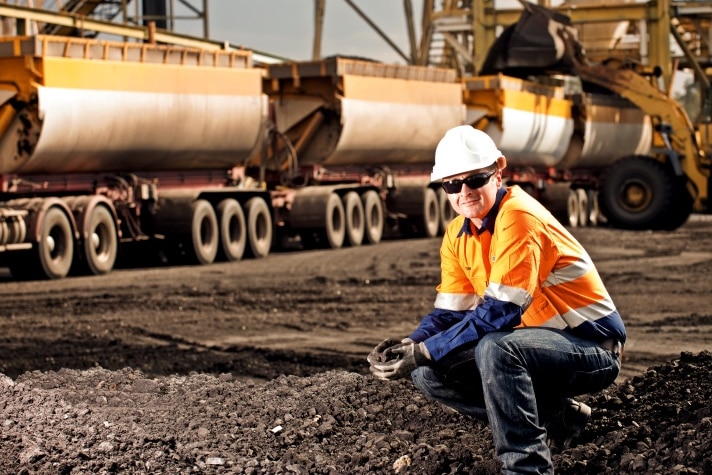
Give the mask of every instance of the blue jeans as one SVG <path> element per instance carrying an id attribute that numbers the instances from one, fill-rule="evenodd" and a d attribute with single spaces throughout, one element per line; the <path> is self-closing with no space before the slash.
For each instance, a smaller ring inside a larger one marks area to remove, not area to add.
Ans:
<path id="1" fill-rule="evenodd" d="M 546 415 L 560 407 L 562 398 L 597 392 L 611 385 L 620 372 L 620 357 L 590 341 L 558 330 L 531 327 L 505 332 L 495 332 L 485 335 L 474 347 L 460 351 L 448 361 L 447 367 L 435 366 L 421 366 L 412 372 L 412 378 L 416 386 L 428 397 L 466 414 L 488 422 L 491 428 L 496 453 L 503 465 L 502 474 L 554 474 L 544 426 Z"/>

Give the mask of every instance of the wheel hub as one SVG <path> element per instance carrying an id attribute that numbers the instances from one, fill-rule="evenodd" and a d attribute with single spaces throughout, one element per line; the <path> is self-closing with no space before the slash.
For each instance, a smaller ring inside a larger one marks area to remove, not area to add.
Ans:
<path id="1" fill-rule="evenodd" d="M 627 211 L 640 211 L 647 208 L 650 204 L 652 199 L 652 194 L 648 187 L 646 187 L 642 182 L 629 182 L 624 185 L 621 204 Z"/>

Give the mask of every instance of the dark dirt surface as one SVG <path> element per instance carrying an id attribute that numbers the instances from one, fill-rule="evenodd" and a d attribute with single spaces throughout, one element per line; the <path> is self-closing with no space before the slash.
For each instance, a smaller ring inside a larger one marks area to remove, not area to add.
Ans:
<path id="1" fill-rule="evenodd" d="M 207 266 L 117 270 L 106 276 L 70 278 L 51 282 L 16 282 L 0 269 L 0 374 L 0 443 L 0 474 L 205 473 L 300 474 L 336 473 L 497 474 L 489 428 L 422 398 L 409 381 L 385 382 L 369 376 L 365 356 L 384 337 L 405 337 L 432 306 L 438 277 L 438 239 L 383 242 L 375 246 L 308 252 L 276 252 L 264 259 Z M 623 359 L 623 372 L 614 386 L 601 393 L 580 398 L 594 407 L 593 418 L 574 446 L 553 457 L 558 474 L 712 474 L 712 309 L 712 218 L 695 216 L 675 232 L 633 232 L 601 228 L 572 230 L 590 252 L 628 326 L 629 338 Z"/>

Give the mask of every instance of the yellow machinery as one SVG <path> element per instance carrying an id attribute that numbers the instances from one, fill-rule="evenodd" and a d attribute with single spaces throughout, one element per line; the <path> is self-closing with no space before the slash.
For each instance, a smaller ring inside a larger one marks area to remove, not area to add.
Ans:
<path id="1" fill-rule="evenodd" d="M 464 79 L 464 101 L 468 108 L 468 122 L 490 133 L 508 158 L 510 182 L 522 184 L 571 226 L 584 225 L 603 216 L 614 226 L 633 229 L 674 229 L 684 223 L 692 212 L 709 212 L 710 160 L 699 130 L 681 106 L 657 86 L 654 67 L 649 70 L 618 59 L 589 64 L 575 31 L 565 15 L 525 2 L 521 20 L 505 30 L 493 45 L 479 76 Z"/>

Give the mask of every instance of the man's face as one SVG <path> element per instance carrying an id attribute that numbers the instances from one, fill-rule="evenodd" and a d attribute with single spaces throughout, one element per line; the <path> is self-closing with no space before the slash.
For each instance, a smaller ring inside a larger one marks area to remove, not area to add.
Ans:
<path id="1" fill-rule="evenodd" d="M 466 183 L 462 183 L 461 191 L 454 193 L 448 193 L 448 198 L 451 205 L 456 212 L 464 217 L 476 220 L 482 220 L 487 214 L 493 206 L 496 200 L 496 194 L 502 183 L 502 179 L 501 170 L 497 170 L 482 187 L 474 189 L 469 187 Z M 443 179 L 443 182 L 448 182 L 452 180 L 462 180 L 473 175 L 484 174 L 489 171 L 486 169 L 478 169 L 460 174 L 447 177 Z"/>

